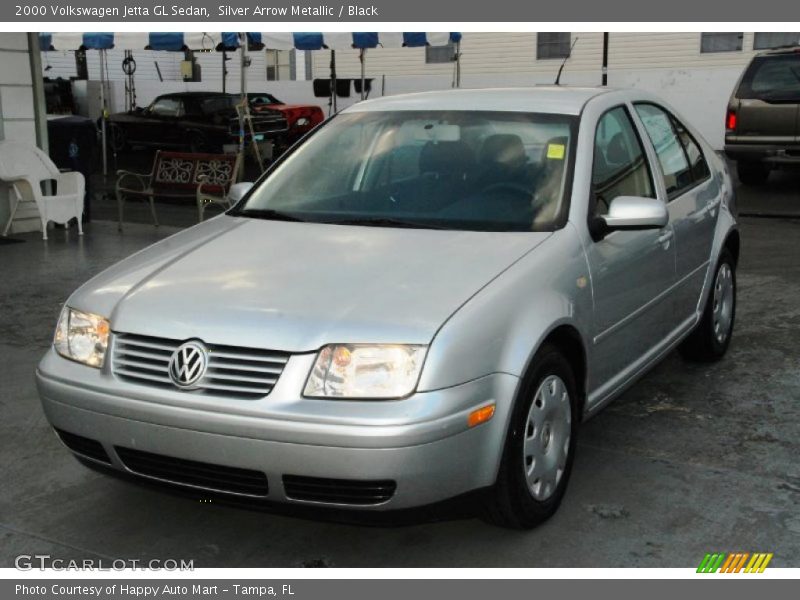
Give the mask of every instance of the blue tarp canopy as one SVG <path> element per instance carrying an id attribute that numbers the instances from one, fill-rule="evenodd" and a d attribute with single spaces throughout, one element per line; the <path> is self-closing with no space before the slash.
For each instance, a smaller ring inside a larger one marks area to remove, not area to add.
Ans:
<path id="1" fill-rule="evenodd" d="M 105 33 L 100 32 L 39 33 L 41 50 L 117 49 L 132 50 L 146 49 L 168 51 L 203 50 L 234 50 L 241 45 L 240 34 L 235 32 L 156 32 L 152 33 L 140 32 Z M 332 49 L 365 49 L 381 47 L 405 47 L 438 46 L 460 41 L 461 33 L 389 32 L 280 33 L 247 32 L 248 47 L 255 50 L 264 48 L 277 50 L 288 49 L 309 50 Z"/>

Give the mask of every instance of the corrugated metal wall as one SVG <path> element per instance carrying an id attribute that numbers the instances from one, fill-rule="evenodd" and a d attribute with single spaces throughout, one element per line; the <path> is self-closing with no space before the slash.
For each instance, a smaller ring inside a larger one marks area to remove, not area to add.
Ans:
<path id="1" fill-rule="evenodd" d="M 609 69 L 622 69 L 744 66 L 753 55 L 753 33 L 743 33 L 743 51 L 700 53 L 701 33 L 697 32 L 614 32 L 610 34 L 609 55 Z M 466 75 L 539 74 L 555 74 L 561 62 L 559 59 L 536 59 L 537 32 L 514 33 L 469 32 L 464 34 L 461 46 L 462 56 L 462 73 Z M 383 75 L 445 75 L 452 72 L 452 64 L 425 64 L 425 48 L 409 48 L 391 49 L 377 48 L 368 51 L 367 75 L 371 77 Z M 602 64 L 603 34 L 599 32 L 572 33 L 572 40 L 579 38 L 566 68 L 570 73 L 600 71 Z M 360 72 L 358 52 L 354 50 L 336 52 L 337 72 L 341 77 L 357 77 Z M 330 58 L 329 52 L 313 53 L 313 70 L 315 78 L 328 76 Z"/>
<path id="2" fill-rule="evenodd" d="M 515 33 L 469 32 L 464 34 L 461 44 L 462 61 L 462 73 L 471 75 L 488 74 L 519 74 L 556 73 L 561 63 L 559 59 L 536 60 L 536 33 Z M 378 48 L 367 50 L 367 76 L 372 77 L 383 75 L 450 75 L 454 69 L 452 63 L 425 64 L 425 48 Z M 580 38 L 574 50 L 569 69 L 576 71 L 599 70 L 602 62 L 602 33 L 571 34 Z M 336 52 L 337 74 L 343 77 L 355 77 L 360 75 L 360 64 L 357 50 Z M 325 77 L 329 71 L 330 52 L 314 52 L 313 57 L 313 77 Z"/>

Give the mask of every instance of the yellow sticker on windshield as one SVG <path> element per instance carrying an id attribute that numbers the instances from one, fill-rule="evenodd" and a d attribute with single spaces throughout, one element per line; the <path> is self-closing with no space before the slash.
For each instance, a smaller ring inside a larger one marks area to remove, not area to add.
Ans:
<path id="1" fill-rule="evenodd" d="M 565 156 L 565 145 L 561 144 L 548 144 L 547 151 L 546 155 L 548 159 L 563 160 Z"/>

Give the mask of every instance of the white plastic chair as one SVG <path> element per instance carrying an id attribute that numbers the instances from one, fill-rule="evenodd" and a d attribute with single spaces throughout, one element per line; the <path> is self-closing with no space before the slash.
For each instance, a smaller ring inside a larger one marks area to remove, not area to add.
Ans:
<path id="1" fill-rule="evenodd" d="M 61 172 L 47 155 L 37 147 L 17 141 L 0 141 L 0 180 L 12 186 L 15 198 L 9 219 L 5 226 L 2 236 L 6 237 L 20 202 L 35 202 L 39 212 L 42 224 L 43 239 L 47 240 L 47 221 L 65 224 L 72 218 L 77 218 L 79 234 L 83 235 L 81 219 L 84 205 L 85 179 L 80 172 Z M 44 195 L 42 182 L 53 179 L 56 183 L 56 193 L 52 195 Z"/>

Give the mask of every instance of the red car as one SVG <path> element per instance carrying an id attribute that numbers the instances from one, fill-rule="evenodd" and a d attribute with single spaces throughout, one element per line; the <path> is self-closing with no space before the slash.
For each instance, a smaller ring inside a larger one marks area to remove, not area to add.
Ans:
<path id="1" fill-rule="evenodd" d="M 319 124 L 325 119 L 324 113 L 321 107 L 314 105 L 292 104 L 285 104 L 269 93 L 249 93 L 248 98 L 252 112 L 256 113 L 264 111 L 277 111 L 281 113 L 288 123 L 287 142 L 292 143 Z"/>

